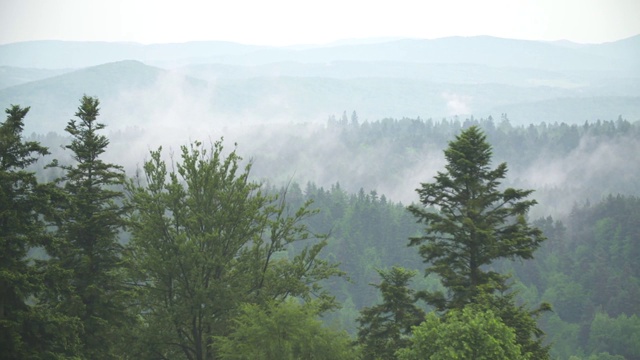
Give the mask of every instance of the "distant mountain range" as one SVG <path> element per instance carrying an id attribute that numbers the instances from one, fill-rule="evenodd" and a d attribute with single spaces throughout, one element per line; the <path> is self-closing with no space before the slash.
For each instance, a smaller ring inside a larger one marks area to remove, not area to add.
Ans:
<path id="1" fill-rule="evenodd" d="M 499 117 L 506 112 L 513 123 L 566 122 L 617 118 L 618 114 L 632 121 L 640 119 L 640 35 L 611 43 L 585 45 L 566 42 L 542 42 L 483 37 L 456 37 L 431 40 L 407 39 L 383 39 L 366 42 L 346 42 L 320 46 L 282 47 L 262 47 L 223 42 L 197 42 L 178 44 L 143 45 L 128 43 L 41 41 L 0 45 L 0 107 L 15 104 L 32 107 L 27 128 L 36 132 L 60 131 L 74 112 L 78 100 L 84 93 L 100 97 L 104 113 L 115 126 L 148 126 L 157 122 L 149 114 L 181 113 L 181 105 L 193 112 L 188 121 L 231 121 L 241 122 L 324 121 L 330 116 L 356 110 L 361 120 L 375 120 L 386 117 L 417 117 L 437 119 L 454 116 Z"/>
<path id="2" fill-rule="evenodd" d="M 581 45 L 568 42 L 546 42 L 505 39 L 485 36 L 471 37 L 453 37 L 430 40 L 412 39 L 380 40 L 376 42 L 299 47 L 270 47 L 246 45 L 226 42 L 190 42 L 186 43 L 145 45 L 130 43 L 46 41 L 25 42 L 0 45 L 0 65 L 33 68 L 77 68 L 124 60 L 136 60 L 153 65 L 164 66 L 210 63 L 245 65 L 259 65 L 289 61 L 305 63 L 322 63 L 338 61 L 374 62 L 445 63 L 455 64 L 468 63 L 492 66 L 557 70 L 640 71 L 637 60 L 640 56 L 640 35 L 611 43 Z"/>

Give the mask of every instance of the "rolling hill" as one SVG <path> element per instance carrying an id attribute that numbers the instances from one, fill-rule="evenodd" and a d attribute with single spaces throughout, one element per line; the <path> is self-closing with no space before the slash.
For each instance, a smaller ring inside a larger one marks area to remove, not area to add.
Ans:
<path id="1" fill-rule="evenodd" d="M 322 46 L 265 47 L 219 42 L 149 45 L 119 43 L 43 41 L 0 45 L 0 107 L 18 104 L 32 107 L 27 123 L 28 132 L 62 131 L 66 122 L 74 113 L 78 99 L 84 94 L 100 97 L 105 122 L 112 127 L 187 126 L 202 129 L 210 125 L 269 122 L 324 122 L 331 116 L 356 110 L 361 121 L 388 118 L 416 117 L 437 119 L 456 116 L 499 117 L 506 112 L 514 124 L 549 122 L 580 123 L 590 121 L 615 119 L 620 115 L 632 121 L 640 120 L 640 68 L 634 63 L 640 47 L 640 36 L 611 43 L 590 45 L 561 42 L 541 42 L 482 37 L 459 37 L 430 40 L 400 39 L 330 44 Z"/>

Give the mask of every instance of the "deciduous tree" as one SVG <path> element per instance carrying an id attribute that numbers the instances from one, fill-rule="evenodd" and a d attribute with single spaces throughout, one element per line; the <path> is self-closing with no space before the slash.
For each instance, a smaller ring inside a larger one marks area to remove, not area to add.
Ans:
<path id="1" fill-rule="evenodd" d="M 249 179 L 250 164 L 243 168 L 239 157 L 234 150 L 225 156 L 221 140 L 208 148 L 197 142 L 181 148 L 180 161 L 172 164 L 172 170 L 168 170 L 160 149 L 152 152 L 150 160 L 144 164 L 143 175 L 129 184 L 132 233 L 130 252 L 135 279 L 144 290 L 140 312 L 145 324 L 139 339 L 141 357 L 199 359 L 217 359 L 214 338 L 228 334 L 232 320 L 242 303 L 263 304 L 270 301 L 281 302 L 290 297 L 298 297 L 309 301 L 316 295 L 324 308 L 333 306 L 333 298 L 324 293 L 318 284 L 320 280 L 340 273 L 335 266 L 319 259 L 317 255 L 325 245 L 324 238 L 303 247 L 292 246 L 297 242 L 315 238 L 300 221 L 313 214 L 306 206 L 292 210 L 287 207 L 284 194 L 279 197 L 267 196 L 261 192 L 260 185 Z"/>
<path id="2" fill-rule="evenodd" d="M 514 329 L 504 324 L 499 317 L 490 311 L 482 311 L 471 305 L 461 310 L 456 309 L 449 312 L 441 319 L 433 312 L 428 314 L 424 322 L 414 328 L 410 341 L 410 346 L 398 351 L 398 360 L 440 360 L 457 359 L 480 360 L 526 360 L 531 358 L 522 353 L 520 345 L 517 343 Z"/>
<path id="3" fill-rule="evenodd" d="M 221 359 L 254 360 L 297 360 L 316 359 L 337 360 L 356 359 L 356 354 L 350 343 L 350 336 L 345 332 L 326 328 L 318 318 L 318 308 L 312 303 L 300 304 L 294 299 L 280 303 L 270 302 L 262 306 L 255 304 L 245 304 L 240 307 L 240 313 L 234 320 L 232 326 L 233 330 L 228 336 L 218 338 L 218 346 Z"/>

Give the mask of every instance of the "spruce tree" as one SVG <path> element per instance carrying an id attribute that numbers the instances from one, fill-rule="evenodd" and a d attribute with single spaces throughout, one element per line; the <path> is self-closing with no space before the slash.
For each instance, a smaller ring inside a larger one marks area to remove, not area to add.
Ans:
<path id="1" fill-rule="evenodd" d="M 523 327 L 515 315 L 523 313 L 530 318 L 533 314 L 515 306 L 512 297 L 502 295 L 508 290 L 508 276 L 493 271 L 489 266 L 495 261 L 501 259 L 531 259 L 534 252 L 545 238 L 540 230 L 528 224 L 526 217 L 529 210 L 537 202 L 526 198 L 534 191 L 509 188 L 501 190 L 501 182 L 507 175 L 507 163 L 502 163 L 491 169 L 492 149 L 485 136 L 477 126 L 473 126 L 460 133 L 444 152 L 446 161 L 445 172 L 438 172 L 433 183 L 423 183 L 417 191 L 420 197 L 420 204 L 411 205 L 409 209 L 425 227 L 425 235 L 411 238 L 409 245 L 417 247 L 427 266 L 426 274 L 437 274 L 448 293 L 426 292 L 424 296 L 426 301 L 440 311 L 463 308 L 470 304 L 495 304 L 506 300 L 515 313 L 495 311 L 507 325 L 514 327 L 523 350 L 536 350 L 534 358 L 548 358 L 547 348 L 530 345 L 530 340 L 540 345 L 539 337 L 541 333 L 537 328 Z"/>
<path id="2" fill-rule="evenodd" d="M 420 324 L 424 319 L 424 313 L 416 304 L 417 299 L 416 292 L 409 287 L 409 282 L 416 273 L 399 267 L 393 267 L 388 270 L 377 270 L 382 279 L 381 283 L 374 286 L 380 290 L 383 302 L 372 307 L 367 307 L 361 310 L 361 314 L 358 319 L 359 325 L 357 342 L 362 348 L 363 359 L 396 359 L 395 352 L 409 345 L 409 335 L 413 326 Z"/>
<path id="3" fill-rule="evenodd" d="M 30 338 L 29 329 L 34 309 L 27 304 L 27 299 L 33 295 L 39 285 L 39 280 L 27 257 L 29 248 L 43 244 L 44 226 L 38 216 L 43 204 L 42 194 L 38 194 L 38 184 L 34 173 L 25 169 L 49 152 L 37 142 L 26 142 L 22 140 L 23 120 L 29 109 L 15 105 L 6 109 L 7 117 L 6 121 L 0 124 L 0 350 L 8 358 L 26 358 L 29 349 L 37 339 Z"/>
<path id="4" fill-rule="evenodd" d="M 73 164 L 59 164 L 56 160 L 49 166 L 61 168 L 63 176 L 57 180 L 58 188 L 54 198 L 56 208 L 52 218 L 56 228 L 55 239 L 46 247 L 51 258 L 47 263 L 47 278 L 50 284 L 48 291 L 47 302 L 54 311 L 78 318 L 82 325 L 80 336 L 83 357 L 94 359 L 111 359 L 117 356 L 117 346 L 121 341 L 121 330 L 131 326 L 126 304 L 128 291 L 124 281 L 122 262 L 122 246 L 118 241 L 118 234 L 124 225 L 123 208 L 119 202 L 123 196 L 121 190 L 124 180 L 124 173 L 120 166 L 104 162 L 101 158 L 110 141 L 98 132 L 106 126 L 96 121 L 99 115 L 99 99 L 83 95 L 76 116 L 79 120 L 70 120 L 65 130 L 71 135 L 72 141 L 66 148 L 72 151 Z"/>
<path id="5" fill-rule="evenodd" d="M 67 357 L 77 354 L 77 332 L 79 325 L 74 318 L 53 312 L 40 304 L 38 297 L 45 285 L 43 278 L 36 265 L 36 260 L 29 256 L 29 251 L 34 248 L 41 247 L 48 243 L 50 237 L 46 230 L 43 215 L 47 214 L 49 209 L 49 187 L 45 184 L 38 183 L 35 173 L 27 168 L 49 153 L 47 148 L 34 141 L 24 141 L 22 134 L 25 117 L 29 110 L 16 105 L 6 109 L 7 117 L 5 122 L 0 124 L 0 347 L 3 359 L 37 359 Z"/>

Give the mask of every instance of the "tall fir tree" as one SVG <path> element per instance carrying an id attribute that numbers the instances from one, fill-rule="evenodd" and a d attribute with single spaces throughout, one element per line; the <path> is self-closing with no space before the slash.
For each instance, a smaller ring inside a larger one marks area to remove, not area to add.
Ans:
<path id="1" fill-rule="evenodd" d="M 35 259 L 28 257 L 29 250 L 46 244 L 50 237 L 46 230 L 42 216 L 48 212 L 50 191 L 46 185 L 38 183 L 35 173 L 26 169 L 48 153 L 48 149 L 33 141 L 24 141 L 22 135 L 25 117 L 29 110 L 13 104 L 7 111 L 7 120 L 0 124 L 0 347 L 3 359 L 40 359 L 72 356 L 77 353 L 77 335 L 78 324 L 74 318 L 52 312 L 39 304 L 37 296 L 44 287 L 43 279 L 35 264 Z"/>
<path id="2" fill-rule="evenodd" d="M 500 163 L 495 169 L 491 168 L 492 149 L 485 136 L 477 126 L 472 126 L 460 133 L 444 152 L 446 161 L 445 172 L 438 172 L 433 183 L 423 183 L 417 191 L 420 197 L 420 204 L 411 205 L 409 209 L 425 227 L 425 235 L 410 238 L 410 246 L 417 246 L 427 266 L 425 274 L 436 274 L 449 293 L 425 292 L 426 301 L 440 311 L 463 308 L 470 304 L 495 304 L 501 301 L 491 300 L 495 297 L 507 302 L 516 313 L 523 313 L 529 317 L 534 316 L 513 304 L 513 298 L 502 296 L 508 288 L 507 277 L 487 268 L 497 259 L 531 259 L 534 252 L 545 239 L 540 230 L 527 224 L 526 213 L 537 201 L 525 199 L 534 191 L 509 188 L 501 191 L 500 186 L 507 173 L 507 163 Z M 548 358 L 548 349 L 541 346 L 531 346 L 530 341 L 540 345 L 540 332 L 535 328 L 521 326 L 514 314 L 503 312 L 505 316 L 502 320 L 509 326 L 516 326 L 516 332 L 521 345 L 528 350 L 536 350 L 535 359 Z"/>
<path id="3" fill-rule="evenodd" d="M 110 141 L 98 132 L 106 126 L 96 121 L 99 115 L 99 99 L 83 95 L 76 116 L 79 120 L 70 120 L 65 130 L 72 136 L 71 144 L 64 146 L 72 152 L 73 165 L 59 164 L 56 160 L 48 166 L 61 168 L 64 175 L 56 181 L 58 188 L 54 198 L 56 208 L 52 217 L 56 229 L 55 238 L 46 248 L 51 258 L 47 263 L 47 279 L 50 285 L 45 298 L 51 308 L 60 313 L 78 318 L 82 325 L 80 335 L 82 357 L 93 359 L 112 359 L 118 357 L 118 347 L 122 342 L 122 330 L 130 327 L 132 318 L 128 313 L 127 298 L 130 292 L 126 285 L 122 263 L 122 246 L 118 240 L 118 235 L 125 223 L 121 201 L 123 196 L 121 189 L 124 182 L 124 172 L 120 166 L 104 162 L 101 158 Z"/>
<path id="4" fill-rule="evenodd" d="M 39 278 L 27 258 L 28 249 L 42 244 L 44 233 L 44 225 L 39 218 L 41 208 L 44 203 L 41 194 L 37 191 L 38 184 L 34 173 L 24 170 L 49 151 L 36 142 L 26 142 L 22 140 L 23 120 L 29 109 L 14 105 L 6 110 L 7 116 L 6 121 L 0 124 L 0 347 L 4 356 L 8 358 L 26 358 L 30 348 L 35 341 L 27 329 L 33 317 L 33 307 L 27 304 L 27 299 L 34 294 L 39 285 Z"/>

